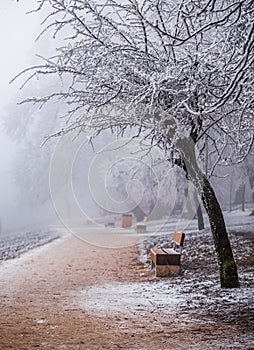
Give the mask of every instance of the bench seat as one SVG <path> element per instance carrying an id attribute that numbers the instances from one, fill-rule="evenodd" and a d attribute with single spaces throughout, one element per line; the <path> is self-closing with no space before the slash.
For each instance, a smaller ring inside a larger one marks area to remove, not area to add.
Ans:
<path id="1" fill-rule="evenodd" d="M 155 266 L 156 265 L 180 265 L 180 260 L 181 254 L 170 248 L 167 248 L 163 250 L 158 248 L 152 248 L 151 251 L 151 259 Z"/>

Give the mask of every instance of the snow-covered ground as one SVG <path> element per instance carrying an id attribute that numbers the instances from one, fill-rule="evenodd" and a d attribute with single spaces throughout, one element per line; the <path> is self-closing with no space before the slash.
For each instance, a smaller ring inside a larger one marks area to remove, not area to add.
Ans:
<path id="1" fill-rule="evenodd" d="M 64 230 L 62 227 L 56 226 L 49 226 L 45 228 L 37 228 L 26 230 L 20 230 L 13 232 L 5 232 L 0 234 L 0 261 L 9 259 L 14 258 L 20 254 L 26 252 L 31 249 L 45 244 L 50 242 L 59 237 L 63 234 Z"/>
<path id="2" fill-rule="evenodd" d="M 206 229 L 200 232 L 194 229 L 194 221 L 186 231 L 186 238 L 182 258 L 182 273 L 173 277 L 148 279 L 141 273 L 139 282 L 131 283 L 113 283 L 95 286 L 81 292 L 79 298 L 81 307 L 104 317 L 110 314 L 120 315 L 125 314 L 127 318 L 150 317 L 148 315 L 159 317 L 163 315 L 171 317 L 182 325 L 198 324 L 231 326 L 239 331 L 233 332 L 229 344 L 229 339 L 214 339 L 209 342 L 209 346 L 201 345 L 202 339 L 192 349 L 219 349 L 224 347 L 228 349 L 254 349 L 254 255 L 254 218 L 249 216 L 247 212 L 232 212 L 225 215 L 229 230 L 231 243 L 238 269 L 240 284 L 240 289 L 222 289 L 220 285 L 217 262 L 210 230 Z M 149 230 L 155 229 L 152 235 L 140 243 L 140 258 L 146 270 L 150 270 L 150 248 L 155 245 L 159 247 L 168 245 L 169 235 L 162 231 L 156 230 L 160 223 L 150 223 Z M 164 226 L 165 230 L 173 229 L 173 221 Z"/>
<path id="3" fill-rule="evenodd" d="M 246 265 L 246 261 L 253 255 L 253 251 L 254 243 L 244 238 L 235 234 L 230 235 L 232 246 L 238 266 L 239 275 L 241 286 L 239 289 L 222 289 L 220 286 L 215 254 L 210 233 L 204 231 L 201 233 L 193 233 L 186 237 L 185 248 L 183 252 L 182 261 L 182 273 L 173 277 L 167 278 L 159 278 L 152 281 L 142 283 L 142 273 L 140 283 L 113 283 L 101 286 L 95 286 L 87 290 L 83 291 L 83 300 L 82 304 L 85 308 L 94 309 L 102 313 L 115 312 L 123 313 L 123 311 L 135 315 L 136 312 L 148 311 L 162 313 L 182 313 L 185 308 L 196 310 L 199 309 L 199 316 L 216 313 L 218 308 L 226 312 L 228 320 L 234 316 L 233 308 L 239 311 L 241 307 L 252 307 L 254 312 L 254 296 L 253 292 L 254 282 L 254 276 L 253 261 Z M 142 243 L 140 254 L 140 258 L 145 264 L 148 269 L 150 262 L 149 253 L 151 242 L 146 241 Z M 161 246 L 160 242 L 167 238 L 166 236 L 160 236 L 153 239 L 153 245 Z"/>
<path id="4" fill-rule="evenodd" d="M 181 216 L 177 217 L 169 217 L 164 220 L 152 221 L 147 223 L 148 230 L 148 234 L 153 235 L 154 233 L 159 234 L 165 232 L 174 232 L 175 230 L 179 230 L 185 232 L 193 232 L 197 231 L 198 227 L 197 219 L 193 218 L 187 219 Z M 254 227 L 254 216 L 250 216 L 251 210 L 242 211 L 240 210 L 235 210 L 230 212 L 226 211 L 223 213 L 227 228 L 230 229 L 242 229 L 247 230 L 249 225 L 251 228 Z M 209 229 L 209 223 L 207 215 L 204 215 L 204 219 L 205 227 Z"/>
<path id="5" fill-rule="evenodd" d="M 118 282 L 96 285 L 74 293 L 75 304 L 78 302 L 80 308 L 102 317 L 109 315 L 119 315 L 121 328 L 128 327 L 129 321 L 133 319 L 138 324 L 140 319 L 157 319 L 156 327 L 165 327 L 159 322 L 164 322 L 169 329 L 171 325 L 180 327 L 181 331 L 193 327 L 197 333 L 197 342 L 192 343 L 189 349 L 254 349 L 254 343 L 254 253 L 254 217 L 249 216 L 249 212 L 234 211 L 230 213 L 225 213 L 225 217 L 229 231 L 231 243 L 238 269 L 240 284 L 240 289 L 220 289 L 218 269 L 211 232 L 206 224 L 206 230 L 198 232 L 196 220 L 190 220 L 185 229 L 186 236 L 182 258 L 182 270 L 181 274 L 168 278 L 155 278 L 150 270 L 150 247 L 155 246 L 166 246 L 170 242 L 173 232 L 177 228 L 176 219 L 172 218 L 166 221 L 148 222 L 148 233 L 137 235 L 133 229 L 105 228 L 85 227 L 97 242 L 102 239 L 103 233 L 105 241 L 111 238 L 111 232 L 116 237 L 124 236 L 130 244 L 128 236 L 136 238 L 132 242 L 136 242 L 139 236 L 140 260 L 143 266 L 134 282 Z M 46 243 L 59 236 L 66 234 L 66 230 L 60 227 L 48 227 L 47 229 L 24 231 L 0 236 L 0 256 L 4 259 L 17 256 L 18 254 L 36 246 Z M 231 330 L 226 336 L 213 333 L 214 329 L 223 329 L 227 328 Z M 207 328 L 206 339 L 203 339 L 203 327 Z M 202 327 L 199 334 L 196 327 Z M 84 238 L 92 238 L 84 233 Z"/>

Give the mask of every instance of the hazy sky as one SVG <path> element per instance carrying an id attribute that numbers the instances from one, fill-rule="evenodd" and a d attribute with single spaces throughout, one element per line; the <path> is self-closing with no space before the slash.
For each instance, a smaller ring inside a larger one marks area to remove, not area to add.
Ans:
<path id="1" fill-rule="evenodd" d="M 13 93 L 15 93 L 16 84 L 12 86 L 9 83 L 13 76 L 19 72 L 33 61 L 34 54 L 31 52 L 36 52 L 32 48 L 35 44 L 36 33 L 38 33 L 39 23 L 38 16 L 25 14 L 29 8 L 32 8 L 34 1 L 29 0 L 17 2 L 13 0 L 0 1 L 0 13 L 1 53 L 0 58 L 1 66 L 1 106 L 11 98 Z"/>
<path id="2" fill-rule="evenodd" d="M 15 0 L 5 0 L 0 2 L 0 90 L 1 94 L 0 103 L 0 191 L 0 217 L 4 223 L 12 217 L 11 211 L 14 206 L 16 193 L 13 184 L 12 178 L 10 173 L 12 164 L 12 159 L 15 152 L 15 147 L 9 138 L 5 135 L 2 124 L 4 112 L 4 106 L 11 103 L 15 104 L 19 99 L 19 87 L 23 81 L 16 82 L 13 84 L 9 84 L 10 80 L 23 69 L 35 62 L 35 54 L 39 49 L 39 43 L 35 43 L 35 39 L 39 32 L 40 28 L 40 19 L 38 15 L 34 14 L 26 14 L 29 10 L 33 9 L 36 3 L 35 0 L 21 0 L 18 2 Z"/>

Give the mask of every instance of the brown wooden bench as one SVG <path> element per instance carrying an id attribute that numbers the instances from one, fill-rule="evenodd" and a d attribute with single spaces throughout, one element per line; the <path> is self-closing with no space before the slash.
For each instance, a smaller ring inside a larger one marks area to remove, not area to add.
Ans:
<path id="1" fill-rule="evenodd" d="M 152 248 L 150 252 L 151 252 L 151 268 L 154 269 L 155 267 L 155 273 L 156 277 L 166 277 L 171 275 L 175 273 L 179 273 L 181 270 L 181 254 L 185 236 L 185 234 L 175 230 L 172 242 L 172 248 Z"/>

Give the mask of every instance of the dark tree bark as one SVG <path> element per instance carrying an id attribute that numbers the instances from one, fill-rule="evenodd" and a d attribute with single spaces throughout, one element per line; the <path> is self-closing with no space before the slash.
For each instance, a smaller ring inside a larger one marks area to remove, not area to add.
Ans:
<path id="1" fill-rule="evenodd" d="M 136 206 L 132 211 L 132 212 L 135 216 L 138 222 L 143 221 L 145 216 L 146 216 L 146 215 L 142 209 L 141 210 L 140 206 Z"/>
<path id="2" fill-rule="evenodd" d="M 245 184 L 243 184 L 242 193 L 242 211 L 245 211 Z"/>
<path id="3" fill-rule="evenodd" d="M 249 180 L 252 193 L 252 199 L 254 203 L 254 176 L 252 170 L 249 170 L 250 174 L 249 175 Z M 252 213 L 251 211 L 250 216 L 254 216 L 254 210 L 252 210 Z"/>
<path id="4" fill-rule="evenodd" d="M 219 266 L 221 287 L 224 288 L 235 288 L 239 287 L 239 283 L 237 270 L 228 236 L 222 211 L 213 189 L 209 181 L 198 166 L 195 154 L 195 146 L 193 142 L 189 140 L 181 140 L 178 146 L 183 158 L 189 179 L 192 181 L 198 192 L 202 201 L 204 207 L 208 215 L 218 261 Z"/>
<path id="5" fill-rule="evenodd" d="M 203 230 L 205 226 L 204 225 L 203 215 L 200 204 L 199 204 L 197 208 L 197 214 L 198 224 L 198 228 L 199 230 Z"/>
<path id="6" fill-rule="evenodd" d="M 197 211 L 196 209 L 196 214 L 198 222 L 198 229 L 199 231 L 204 229 L 205 228 L 204 223 L 203 215 L 200 203 L 198 196 L 196 192 L 194 192 L 194 202 L 195 200 Z"/>
<path id="7" fill-rule="evenodd" d="M 215 249 L 217 254 L 220 272 L 221 287 L 226 288 L 234 288 L 239 287 L 239 283 L 237 269 L 234 259 L 230 243 L 226 229 L 225 223 L 221 208 L 218 202 L 215 194 L 208 180 L 203 175 L 203 185 L 201 191 L 201 198 L 206 211 L 208 215 L 215 246 Z"/>

